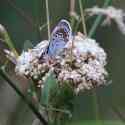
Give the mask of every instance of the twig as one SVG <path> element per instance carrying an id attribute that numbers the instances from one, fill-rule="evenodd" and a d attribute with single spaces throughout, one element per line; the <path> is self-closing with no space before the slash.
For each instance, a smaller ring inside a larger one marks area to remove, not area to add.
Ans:
<path id="1" fill-rule="evenodd" d="M 70 12 L 69 13 L 71 17 L 73 15 L 71 14 L 75 12 L 75 0 L 70 0 Z"/>
<path id="2" fill-rule="evenodd" d="M 47 121 L 46 121 L 37 109 L 27 97 L 25 97 L 25 95 L 17 88 L 13 82 L 8 76 L 2 68 L 0 68 L 0 75 L 3 79 L 7 81 L 7 82 L 16 92 L 22 99 L 29 107 L 31 110 L 37 117 L 41 122 L 42 123 L 45 125 L 48 125 Z"/>
<path id="3" fill-rule="evenodd" d="M 75 20 L 74 16 L 73 15 L 75 12 L 75 0 L 70 0 L 70 11 L 69 9 L 70 20 L 71 28 L 73 29 L 74 28 Z"/>

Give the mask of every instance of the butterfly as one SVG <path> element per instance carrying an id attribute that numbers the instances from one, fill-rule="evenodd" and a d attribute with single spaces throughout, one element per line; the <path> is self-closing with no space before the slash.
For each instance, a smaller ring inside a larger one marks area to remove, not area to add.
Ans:
<path id="1" fill-rule="evenodd" d="M 67 20 L 62 19 L 56 26 L 52 32 L 51 35 L 50 41 L 47 41 L 45 40 L 36 45 L 34 48 L 30 49 L 28 50 L 30 51 L 23 51 L 21 55 L 20 55 L 18 59 L 17 60 L 17 56 L 12 53 L 8 50 L 4 50 L 4 51 L 11 61 L 15 64 L 21 66 L 19 65 L 24 65 L 28 63 L 33 61 L 35 57 L 38 57 L 40 62 L 44 61 L 44 59 L 49 59 L 48 56 L 51 58 L 51 57 L 55 57 L 59 55 L 65 47 L 65 45 L 66 45 L 68 41 L 72 39 L 72 30 L 70 24 Z M 28 44 L 26 45 L 29 45 L 29 41 Z"/>
<path id="2" fill-rule="evenodd" d="M 55 57 L 58 56 L 65 47 L 65 46 L 67 43 L 72 37 L 72 30 L 70 24 L 67 20 L 62 19 L 60 22 L 59 20 L 59 22 L 54 29 L 51 34 L 50 40 L 49 44 L 47 48 L 46 54 L 51 57 Z"/>

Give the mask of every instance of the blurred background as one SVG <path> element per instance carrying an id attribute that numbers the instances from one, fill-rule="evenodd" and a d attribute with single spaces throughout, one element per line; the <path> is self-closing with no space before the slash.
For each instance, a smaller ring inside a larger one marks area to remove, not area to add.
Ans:
<path id="1" fill-rule="evenodd" d="M 101 119 L 101 123 L 108 124 L 112 123 L 117 125 L 124 124 L 125 120 L 125 60 L 125 36 L 121 34 L 114 23 L 112 23 L 111 27 L 103 27 L 99 26 L 96 33 L 94 37 L 105 50 L 108 56 L 107 62 L 108 61 L 107 69 L 109 73 L 109 80 L 113 80 L 111 84 L 105 87 L 98 88 L 96 91 L 96 99 L 91 92 L 86 92 L 82 93 L 74 100 L 74 104 L 75 108 L 70 122 L 69 124 L 75 123 L 73 125 L 79 124 L 83 125 L 84 122 L 92 120 L 92 124 L 96 119 Z M 30 40 L 34 46 L 42 40 L 47 39 L 47 27 L 45 26 L 46 22 L 46 13 L 45 0 L 0 0 L 0 23 L 4 25 L 9 33 L 14 44 L 18 51 L 21 52 L 24 46 L 25 41 Z M 32 125 L 33 120 L 35 117 L 27 106 L 13 90 L 13 89 L 0 78 L 0 125 Z M 50 21 L 51 27 L 51 31 L 53 28 L 60 19 L 70 19 L 69 13 L 70 9 L 70 0 L 49 0 Z M 83 0 L 85 4 L 83 8 L 91 7 L 95 5 L 103 6 L 104 0 Z M 124 11 L 125 5 L 125 0 L 113 0 L 112 4 L 118 8 L 122 8 Z M 94 22 L 94 18 L 91 18 L 87 23 L 87 30 L 88 32 Z M 5 60 L 5 56 L 2 54 L 0 54 L 0 65 Z M 27 84 L 23 83 L 18 86 L 25 91 Z M 80 13 L 78 1 L 76 0 L 76 10 L 79 15 Z M 13 79 L 18 80 L 20 79 L 14 76 L 16 75 L 10 72 Z M 6 48 L 6 46 L 0 44 L 0 49 Z M 81 23 L 78 30 L 82 32 Z M 12 68 L 14 66 L 10 65 L 10 68 Z"/>

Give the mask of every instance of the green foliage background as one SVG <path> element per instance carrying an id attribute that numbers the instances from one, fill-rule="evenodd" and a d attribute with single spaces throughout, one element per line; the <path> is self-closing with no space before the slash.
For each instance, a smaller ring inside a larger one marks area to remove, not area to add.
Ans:
<path id="1" fill-rule="evenodd" d="M 125 59 L 124 55 L 125 51 L 125 37 L 120 33 L 115 24 L 110 27 L 101 27 L 99 26 L 95 36 L 94 36 L 100 44 L 102 46 L 103 46 L 108 54 L 108 63 L 107 70 L 108 68 L 110 78 L 113 82 L 109 86 L 96 89 L 96 98 L 94 97 L 91 91 L 89 92 L 82 93 L 75 99 L 74 103 L 75 107 L 73 115 L 71 122 L 74 125 L 78 124 L 81 125 L 85 124 L 89 125 L 86 121 L 93 121 L 90 125 L 96 123 L 99 118 L 100 121 L 96 124 L 103 124 L 106 120 L 111 120 L 112 122 L 105 123 L 106 125 L 111 124 L 121 125 L 124 124 L 125 118 L 125 95 L 124 91 L 125 87 Z M 14 42 L 15 47 L 16 47 L 20 53 L 26 40 L 30 40 L 34 45 L 44 39 L 47 39 L 47 28 L 45 28 L 41 31 L 39 31 L 39 27 L 46 23 L 45 0 L 0 0 L 0 23 L 4 25 L 8 31 L 11 37 Z M 9 86 L 0 79 L 0 125 L 31 125 L 32 121 L 35 117 L 29 109 Z M 58 21 L 63 18 L 69 19 L 69 0 L 49 0 L 50 19 L 51 25 L 51 30 L 55 26 Z M 97 4 L 101 6 L 105 0 L 85 0 L 85 7 L 90 7 Z M 114 0 L 113 3 L 116 7 L 125 8 L 125 0 Z M 87 23 L 88 31 L 92 25 L 93 19 Z M 76 9 L 79 14 L 79 10 L 78 3 L 76 1 Z M 22 88 L 26 85 L 22 84 L 18 86 Z M 0 56 L 0 60 L 4 59 L 4 56 Z M 79 29 L 82 33 L 82 31 L 81 26 L 80 25 Z M 15 78 L 14 74 L 11 74 L 13 79 Z M 0 43 L 1 49 L 3 47 Z"/>

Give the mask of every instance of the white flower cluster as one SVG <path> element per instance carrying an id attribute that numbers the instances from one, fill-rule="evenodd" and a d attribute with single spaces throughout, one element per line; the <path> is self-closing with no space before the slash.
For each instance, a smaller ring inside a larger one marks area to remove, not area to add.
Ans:
<path id="1" fill-rule="evenodd" d="M 106 18 L 103 23 L 103 25 L 108 25 L 106 24 L 110 25 L 111 24 L 111 20 L 114 20 L 118 27 L 120 31 L 124 34 L 125 34 L 125 25 L 124 20 L 125 14 L 122 9 L 117 9 L 112 6 L 111 6 L 104 8 L 100 8 L 96 6 L 95 7 L 86 9 L 86 11 L 90 16 L 97 15 L 105 15 L 106 17 Z"/>
<path id="2" fill-rule="evenodd" d="M 33 79 L 34 81 L 38 83 L 37 85 L 41 84 L 43 88 L 44 84 L 44 81 L 49 72 L 52 71 L 55 75 L 55 77 L 60 85 L 64 84 L 65 83 L 69 83 L 73 88 L 76 93 L 77 93 L 82 90 L 87 90 L 91 89 L 100 85 L 104 85 L 105 83 L 105 78 L 107 75 L 107 73 L 105 69 L 106 61 L 106 54 L 102 48 L 98 45 L 94 39 L 92 39 L 85 37 L 80 33 L 77 34 L 79 35 L 74 36 L 73 40 L 69 41 L 60 55 L 52 59 L 46 53 L 41 59 L 40 57 L 42 53 L 44 53 L 48 45 L 48 41 L 43 41 L 40 43 L 34 48 L 26 52 L 22 52 L 22 54 L 17 58 L 16 63 L 16 67 L 15 69 L 18 74 L 26 76 Z"/>
<path id="3" fill-rule="evenodd" d="M 15 70 L 17 74 L 24 75 L 28 75 L 30 72 L 32 76 L 35 74 L 39 73 L 37 72 L 35 67 L 38 66 L 38 70 L 41 65 L 40 64 L 38 65 L 39 60 L 38 60 L 41 55 L 45 50 L 48 45 L 49 44 L 47 40 L 44 41 L 40 42 L 39 44 L 32 49 L 31 49 L 27 51 L 23 51 L 21 55 L 18 57 Z"/>
<path id="4" fill-rule="evenodd" d="M 108 75 L 105 69 L 106 61 L 106 54 L 102 48 L 97 44 L 95 40 L 89 38 L 85 38 L 80 34 L 76 36 L 75 36 L 73 40 L 68 43 L 65 50 L 64 58 L 61 59 L 60 68 L 61 66 L 60 73 L 58 68 L 57 72 L 58 70 L 58 75 L 57 77 L 60 82 L 60 83 L 67 82 L 71 83 L 74 88 L 75 92 L 77 93 L 82 90 L 88 90 L 100 85 L 103 85 L 105 82 L 105 77 Z M 56 70 L 56 67 L 55 68 Z"/>

